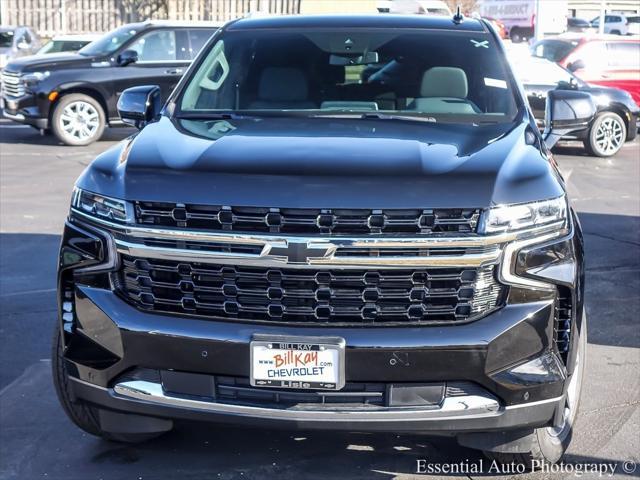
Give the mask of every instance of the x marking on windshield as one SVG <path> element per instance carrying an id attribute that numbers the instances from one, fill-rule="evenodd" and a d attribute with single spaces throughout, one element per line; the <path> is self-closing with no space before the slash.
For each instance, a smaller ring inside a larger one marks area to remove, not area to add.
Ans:
<path id="1" fill-rule="evenodd" d="M 473 43 L 476 48 L 481 47 L 489 49 L 488 41 L 478 41 L 471 39 L 470 41 Z"/>

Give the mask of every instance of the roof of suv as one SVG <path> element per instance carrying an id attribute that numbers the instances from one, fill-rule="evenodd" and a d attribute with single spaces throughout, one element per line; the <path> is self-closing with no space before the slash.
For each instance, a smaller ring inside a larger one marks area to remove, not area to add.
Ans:
<path id="1" fill-rule="evenodd" d="M 257 29 L 302 28 L 398 28 L 431 29 L 464 31 L 487 32 L 484 26 L 478 19 L 466 18 L 460 23 L 455 23 L 452 17 L 442 16 L 412 15 L 399 15 L 387 14 L 369 15 L 303 15 L 246 17 L 232 22 L 227 26 L 226 30 Z"/>

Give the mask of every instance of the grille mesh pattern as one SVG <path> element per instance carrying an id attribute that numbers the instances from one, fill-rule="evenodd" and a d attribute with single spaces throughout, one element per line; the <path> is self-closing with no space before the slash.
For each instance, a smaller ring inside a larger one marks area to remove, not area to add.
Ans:
<path id="1" fill-rule="evenodd" d="M 10 96 L 15 97 L 22 97 L 25 93 L 25 89 L 24 84 L 20 77 L 18 73 L 9 72 L 5 70 L 2 73 L 2 92 Z"/>
<path id="2" fill-rule="evenodd" d="M 565 287 L 558 287 L 558 300 L 556 303 L 555 311 L 554 334 L 554 338 L 559 352 L 566 365 L 570 345 L 571 335 L 572 305 L 571 291 Z"/>
<path id="3" fill-rule="evenodd" d="M 424 234 L 449 232 L 460 233 L 475 233 L 480 213 L 479 209 L 417 209 L 395 210 L 341 209 L 291 209 L 218 206 L 150 202 L 136 202 L 136 219 L 138 224 L 219 231 L 235 231 L 268 233 L 344 235 L 379 234 L 389 233 L 398 234 Z"/>
<path id="4" fill-rule="evenodd" d="M 480 268 L 356 270 L 270 269 L 255 267 L 230 266 L 135 258 L 123 256 L 123 265 L 118 282 L 125 297 L 141 309 L 235 319 L 292 323 L 349 324 L 363 325 L 399 323 L 457 322 L 486 313 L 497 306 L 501 295 L 501 287 L 495 280 L 492 266 Z"/>

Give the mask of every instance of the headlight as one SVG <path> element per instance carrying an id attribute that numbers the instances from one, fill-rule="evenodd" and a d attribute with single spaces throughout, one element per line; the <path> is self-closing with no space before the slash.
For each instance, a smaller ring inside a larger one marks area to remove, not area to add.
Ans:
<path id="1" fill-rule="evenodd" d="M 134 212 L 133 205 L 125 201 L 101 195 L 75 188 L 73 193 L 71 207 L 81 212 L 94 217 L 118 223 L 134 223 Z"/>
<path id="2" fill-rule="evenodd" d="M 44 72 L 34 72 L 25 74 L 21 78 L 24 83 L 29 86 L 32 86 L 49 77 L 50 73 L 48 70 Z"/>
<path id="3" fill-rule="evenodd" d="M 481 220 L 480 231 L 483 233 L 500 233 L 516 231 L 534 227 L 556 224 L 559 226 L 566 224 L 568 206 L 565 195 L 553 199 L 530 203 L 494 207 L 489 209 L 484 212 Z"/>

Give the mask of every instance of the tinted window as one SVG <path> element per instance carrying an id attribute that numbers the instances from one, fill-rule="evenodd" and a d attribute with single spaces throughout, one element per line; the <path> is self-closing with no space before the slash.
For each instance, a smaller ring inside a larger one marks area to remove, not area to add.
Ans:
<path id="1" fill-rule="evenodd" d="M 269 111 L 308 111 L 313 110 L 354 115 L 348 112 L 377 110 L 426 117 L 433 121 L 466 122 L 510 122 L 516 112 L 516 104 L 505 61 L 492 37 L 481 33 L 422 32 L 395 30 L 300 31 L 291 29 L 282 31 L 228 31 L 211 47 L 197 71 L 193 73 L 179 103 L 183 111 L 232 110 Z"/>
<path id="2" fill-rule="evenodd" d="M 608 43 L 608 62 L 610 66 L 631 68 L 636 69 L 640 68 L 640 43 L 626 42 L 621 42 L 617 43 Z"/>
<path id="3" fill-rule="evenodd" d="M 13 43 L 14 32 L 12 31 L 0 31 L 0 48 L 8 48 L 12 47 Z"/>
<path id="4" fill-rule="evenodd" d="M 127 48 L 138 52 L 138 61 L 141 62 L 175 61 L 177 58 L 175 32 L 171 30 L 155 30 L 144 35 L 135 41 Z"/>
<path id="5" fill-rule="evenodd" d="M 586 20 L 578 18 L 569 18 L 568 20 L 568 24 L 572 26 L 581 27 L 588 27 L 591 25 Z"/>
<path id="6" fill-rule="evenodd" d="M 195 57 L 210 38 L 214 34 L 216 30 L 214 29 L 194 29 L 189 31 L 190 45 L 190 50 L 191 58 L 195 58 Z"/>

